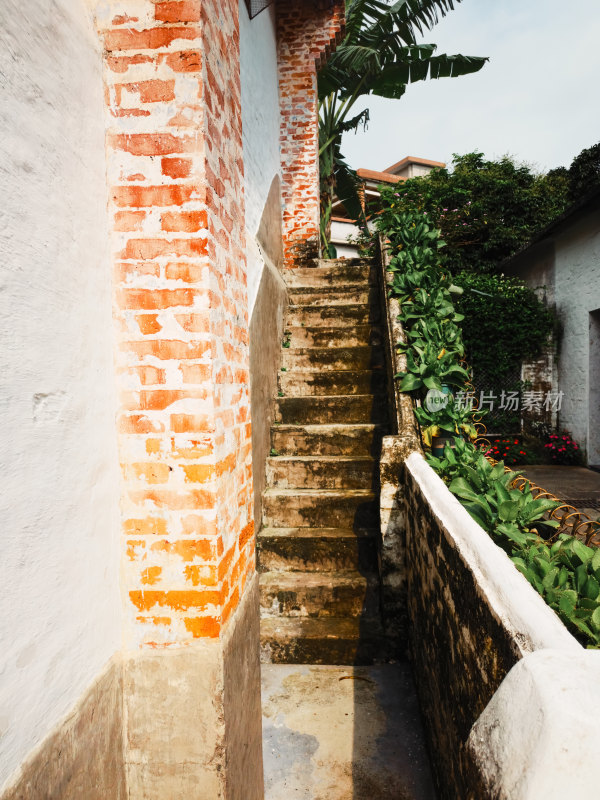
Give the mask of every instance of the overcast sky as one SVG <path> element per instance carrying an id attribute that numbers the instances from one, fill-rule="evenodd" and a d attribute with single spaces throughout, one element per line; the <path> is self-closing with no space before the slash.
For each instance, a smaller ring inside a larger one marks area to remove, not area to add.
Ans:
<path id="1" fill-rule="evenodd" d="M 439 52 L 490 56 L 490 61 L 475 75 L 418 83 L 410 87 L 402 99 L 394 101 L 371 97 L 365 104 L 372 110 L 368 131 L 345 135 L 343 151 L 352 166 L 382 170 L 407 155 L 449 162 L 453 152 L 464 153 L 478 150 L 493 158 L 508 153 L 544 171 L 556 166 L 567 166 L 581 150 L 600 141 L 600 0 L 464 0 L 424 37 L 424 41 L 437 43 Z"/>

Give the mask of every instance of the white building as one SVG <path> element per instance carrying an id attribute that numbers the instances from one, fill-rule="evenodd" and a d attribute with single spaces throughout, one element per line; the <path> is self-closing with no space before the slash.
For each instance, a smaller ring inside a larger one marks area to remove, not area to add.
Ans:
<path id="1" fill-rule="evenodd" d="M 558 418 L 559 428 L 569 432 L 585 452 L 587 465 L 600 465 L 600 187 L 573 205 L 522 251 L 513 257 L 503 268 L 505 272 L 522 278 L 533 289 L 544 287 L 547 302 L 555 307 L 562 329 L 558 352 L 558 366 L 554 376 L 553 392 L 562 392 L 562 400 Z"/>

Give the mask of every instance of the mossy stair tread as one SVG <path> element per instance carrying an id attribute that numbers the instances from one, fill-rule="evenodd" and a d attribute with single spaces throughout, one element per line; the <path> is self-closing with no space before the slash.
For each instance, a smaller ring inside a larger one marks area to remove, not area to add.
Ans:
<path id="1" fill-rule="evenodd" d="M 350 283 L 337 283 L 333 285 L 319 286 L 288 286 L 288 292 L 293 304 L 302 304 L 304 297 L 317 298 L 328 305 L 335 300 L 338 304 L 347 303 L 370 303 L 377 297 L 377 291 L 375 287 L 362 283 L 352 282 Z"/>
<path id="2" fill-rule="evenodd" d="M 320 528 L 316 527 L 312 528 L 296 527 L 285 528 L 281 527 L 262 527 L 257 537 L 262 540 L 280 538 L 287 539 L 300 538 L 329 539 L 333 540 L 350 539 L 375 539 L 379 533 L 376 528 L 359 528 L 355 530 L 350 528 Z"/>
<path id="3" fill-rule="evenodd" d="M 359 323 L 351 327 L 326 325 L 321 326 L 311 325 L 287 325 L 285 329 L 290 338 L 290 349 L 294 350 L 303 347 L 348 347 L 360 345 L 381 345 L 382 333 L 380 325 L 373 323 Z"/>
<path id="4" fill-rule="evenodd" d="M 279 587 L 283 590 L 319 587 L 346 586 L 365 586 L 369 584 L 378 585 L 378 576 L 374 573 L 362 573 L 355 570 L 344 570 L 346 571 L 304 573 L 291 571 L 273 571 L 260 573 L 259 582 L 262 586 L 267 586 L 271 588 Z"/>
<path id="5" fill-rule="evenodd" d="M 283 422 L 297 423 L 313 421 L 317 423 L 342 422 L 383 422 L 387 420 L 387 399 L 383 393 L 360 395 L 337 395 L 279 397 L 275 398 L 275 420 Z"/>
<path id="6" fill-rule="evenodd" d="M 307 397 L 338 396 L 351 396 L 364 394 L 374 390 L 384 391 L 385 387 L 385 376 L 381 370 L 363 369 L 365 370 L 331 370 L 326 373 L 320 370 L 304 370 L 300 372 L 283 370 L 279 372 L 278 381 L 279 389 L 284 392 L 284 396 Z"/>
<path id="7" fill-rule="evenodd" d="M 270 487 L 264 491 L 263 496 L 267 498 L 278 496 L 290 498 L 296 497 L 308 500 L 313 496 L 320 499 L 325 500 L 329 499 L 333 500 L 354 499 L 358 500 L 371 501 L 375 500 L 378 494 L 368 489 L 309 489 L 287 488 L 274 488 Z"/>
<path id="8" fill-rule="evenodd" d="M 268 461 L 274 464 L 296 463 L 319 464 L 327 465 L 328 464 L 335 465 L 340 463 L 345 464 L 367 464 L 371 465 L 375 462 L 375 458 L 369 455 L 351 456 L 330 456 L 308 455 L 279 455 L 277 456 L 269 456 Z"/>
<path id="9" fill-rule="evenodd" d="M 347 258 L 343 257 L 331 259 L 325 258 L 318 258 L 311 260 L 316 266 L 329 267 L 342 266 L 365 265 L 371 265 L 375 263 L 373 258 L 368 256 L 357 256 L 359 255 Z"/>
<path id="10" fill-rule="evenodd" d="M 341 328 L 374 322 L 379 322 L 381 317 L 379 308 L 368 303 L 336 304 L 332 303 L 316 306 L 310 303 L 292 304 L 288 308 L 287 324 L 293 324 L 294 319 L 300 326 L 303 321 L 304 324 L 316 327 L 321 326 L 333 326 Z"/>
<path id="11" fill-rule="evenodd" d="M 262 529 L 257 537 L 258 569 L 260 573 L 279 572 L 294 572 L 299 574 L 331 572 L 377 572 L 377 531 L 373 528 L 362 528 L 354 530 L 348 527 L 331 528 L 317 527 L 295 528 L 281 528 L 271 527 Z"/>
<path id="12" fill-rule="evenodd" d="M 315 369 L 321 369 L 325 371 L 336 371 L 368 369 L 384 369 L 384 361 L 383 352 L 380 347 L 367 345 L 356 345 L 347 347 L 302 347 L 285 349 L 281 364 L 289 371 L 315 371 Z"/>
<path id="13" fill-rule="evenodd" d="M 282 641 L 300 638 L 305 639 L 330 639 L 334 640 L 345 639 L 357 641 L 364 638 L 374 640 L 383 636 L 381 621 L 376 617 L 367 618 L 363 617 L 298 617 L 272 616 L 261 619 L 261 640 L 274 639 Z"/>
<path id="14" fill-rule="evenodd" d="M 375 285 L 377 278 L 376 270 L 373 265 L 363 262 L 353 264 L 340 264 L 293 269 L 284 271 L 283 276 L 288 288 L 298 288 L 311 287 L 315 288 L 331 286 L 333 283 L 337 286 L 343 285 L 362 286 L 366 284 Z"/>
<path id="15" fill-rule="evenodd" d="M 271 442 L 273 455 L 345 455 L 349 456 L 360 455 L 378 455 L 382 437 L 386 430 L 386 426 L 370 422 L 366 423 L 349 424 L 345 422 L 319 425 L 311 424 L 274 424 L 271 429 Z"/>
<path id="16" fill-rule="evenodd" d="M 376 432 L 385 430 L 386 426 L 380 423 L 342 423 L 310 424 L 282 424 L 274 426 L 273 431 L 287 433 L 304 432 L 312 434 L 334 435 L 345 434 L 350 435 L 365 432 Z"/>

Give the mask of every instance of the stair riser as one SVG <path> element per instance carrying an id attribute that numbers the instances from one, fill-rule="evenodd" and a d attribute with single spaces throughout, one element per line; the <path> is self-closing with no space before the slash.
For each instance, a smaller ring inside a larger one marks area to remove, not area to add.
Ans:
<path id="1" fill-rule="evenodd" d="M 319 432 L 308 432 L 301 429 L 296 431 L 279 431 L 275 425 L 271 431 L 271 445 L 274 450 L 281 455 L 312 455 L 373 456 L 378 457 L 381 449 L 382 430 L 360 430 L 354 433 L 338 432 L 333 433 Z"/>
<path id="2" fill-rule="evenodd" d="M 340 539 L 301 537 L 263 537 L 259 536 L 257 542 L 259 572 L 274 571 L 319 572 L 360 569 L 367 571 L 375 571 L 377 567 L 377 552 L 375 539 L 367 537 L 351 537 Z"/>
<path id="3" fill-rule="evenodd" d="M 289 301 L 291 305 L 304 305 L 324 307 L 336 307 L 348 305 L 367 304 L 375 305 L 378 301 L 378 289 L 347 286 L 336 286 L 312 290 L 289 289 Z"/>
<path id="4" fill-rule="evenodd" d="M 278 387 L 286 396 L 339 396 L 358 395 L 374 393 L 383 394 L 386 388 L 384 371 L 359 370 L 355 371 L 350 370 L 336 371 L 332 370 L 325 373 L 317 371 L 311 373 L 305 372 L 279 372 Z"/>
<path id="5" fill-rule="evenodd" d="M 377 586 L 367 585 L 363 583 L 332 586 L 324 584 L 317 587 L 303 587 L 291 590 L 284 587 L 260 586 L 260 594 L 261 616 L 338 617 L 357 617 L 364 613 L 370 617 L 378 613 L 378 595 Z"/>
<path id="6" fill-rule="evenodd" d="M 283 276 L 288 288 L 306 288 L 310 287 L 317 288 L 356 284 L 363 287 L 367 284 L 375 286 L 377 279 L 377 272 L 374 265 L 365 264 L 353 266 L 345 265 L 333 266 L 323 265 L 318 267 L 293 269 L 284 271 Z"/>
<path id="7" fill-rule="evenodd" d="M 284 424 L 356 424 L 383 423 L 387 418 L 386 398 L 374 398 L 370 396 L 356 396 L 354 397 L 300 397 L 280 398 L 275 405 L 274 421 Z"/>
<path id="8" fill-rule="evenodd" d="M 337 461 L 324 463 L 310 460 L 302 462 L 294 461 L 282 461 L 278 459 L 270 458 L 267 464 L 267 485 L 274 488 L 327 489 L 371 489 L 377 487 L 378 471 L 376 462 L 372 461 L 363 462 L 359 461 L 355 462 Z"/>
<path id="9" fill-rule="evenodd" d="M 286 322 L 287 326 L 326 327 L 336 327 L 345 328 L 372 323 L 380 322 L 380 311 L 378 307 L 365 304 L 354 306 L 329 306 L 317 307 L 305 304 L 289 307 Z"/>
<path id="10" fill-rule="evenodd" d="M 323 371 L 342 370 L 369 370 L 373 368 L 383 369 L 384 363 L 383 351 L 379 348 L 360 347 L 346 349 L 320 348 L 302 350 L 298 349 L 284 348 L 281 365 L 289 371 L 300 370 L 319 370 Z"/>
<path id="11" fill-rule="evenodd" d="M 280 641 L 274 638 L 265 637 L 261 635 L 261 663 L 268 663 L 326 665 L 348 665 L 363 666 L 381 662 L 385 660 L 386 656 L 383 644 L 366 640 L 339 638 L 307 639 L 300 637 Z"/>
<path id="12" fill-rule="evenodd" d="M 376 326 L 360 325 L 353 328 L 326 328 L 293 326 L 290 330 L 290 348 L 321 347 L 351 347 L 369 345 L 382 345 L 382 334 L 380 328 Z"/>
<path id="13" fill-rule="evenodd" d="M 315 499 L 289 495 L 282 496 L 274 495 L 265 495 L 263 499 L 263 525 L 270 527 L 341 527 L 346 528 L 379 527 L 378 506 L 375 501 L 366 501 L 361 498 L 321 498 Z"/>

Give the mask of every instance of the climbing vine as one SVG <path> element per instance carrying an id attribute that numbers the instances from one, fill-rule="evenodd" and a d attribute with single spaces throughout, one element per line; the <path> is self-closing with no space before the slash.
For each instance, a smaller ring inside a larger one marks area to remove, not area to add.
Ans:
<path id="1" fill-rule="evenodd" d="M 458 311 L 463 315 L 462 330 L 467 356 L 476 374 L 495 374 L 498 386 L 525 361 L 537 358 L 550 339 L 556 327 L 555 315 L 521 279 L 499 275 L 463 272 L 455 278 L 464 291 L 456 302 Z"/>

